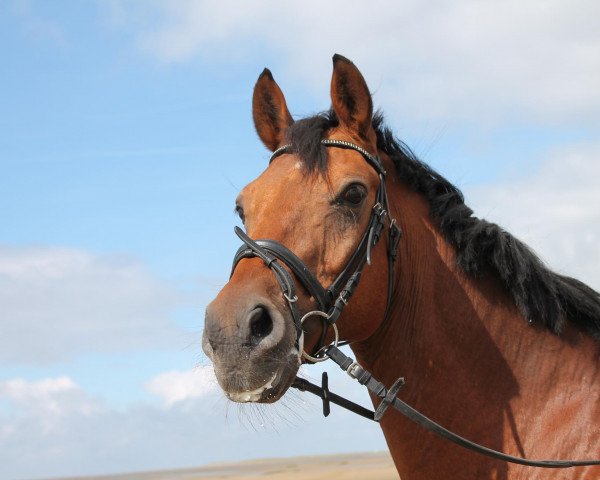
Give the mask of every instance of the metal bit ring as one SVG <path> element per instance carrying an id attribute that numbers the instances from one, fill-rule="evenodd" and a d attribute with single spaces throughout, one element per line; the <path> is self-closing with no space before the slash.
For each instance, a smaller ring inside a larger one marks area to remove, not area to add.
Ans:
<path id="1" fill-rule="evenodd" d="M 301 326 L 304 322 L 304 321 L 313 316 L 321 317 L 326 319 L 330 318 L 328 314 L 324 312 L 315 310 L 307 313 L 301 318 L 300 322 Z M 302 352 L 302 357 L 310 361 L 315 362 L 322 362 L 330 358 L 325 354 L 321 357 L 312 356 L 304 350 Z M 333 345 L 337 347 L 339 342 L 339 334 L 338 329 L 335 323 L 330 325 L 334 331 L 334 340 Z M 327 347 L 324 345 L 315 355 L 316 355 Z"/>

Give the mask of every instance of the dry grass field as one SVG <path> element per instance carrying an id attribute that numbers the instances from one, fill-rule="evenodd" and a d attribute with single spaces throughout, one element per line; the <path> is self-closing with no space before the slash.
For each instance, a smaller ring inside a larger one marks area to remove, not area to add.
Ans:
<path id="1" fill-rule="evenodd" d="M 264 478 L 270 479 L 295 480 L 395 480 L 399 479 L 391 458 L 387 452 L 383 453 L 366 453 L 320 456 L 313 456 L 256 460 L 233 463 L 213 464 L 197 468 L 134 473 L 104 476 L 72 477 L 68 480 L 228 480 Z"/>

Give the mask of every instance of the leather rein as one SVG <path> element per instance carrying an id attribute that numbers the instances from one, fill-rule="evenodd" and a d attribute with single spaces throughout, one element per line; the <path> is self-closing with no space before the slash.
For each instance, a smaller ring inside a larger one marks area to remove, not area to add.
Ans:
<path id="1" fill-rule="evenodd" d="M 380 181 L 368 226 L 357 248 L 342 271 L 329 287 L 325 288 L 300 258 L 279 242 L 268 239 L 253 240 L 243 230 L 236 226 L 234 230 L 243 243 L 234 256 L 231 277 L 241 259 L 258 257 L 272 270 L 282 290 L 283 295 L 289 307 L 297 334 L 296 345 L 301 356 L 310 362 L 321 362 L 330 359 L 382 401 L 374 412 L 329 391 L 327 373 L 323 373 L 321 387 L 297 376 L 291 386 L 301 391 L 307 391 L 322 398 L 324 417 L 330 414 L 330 403 L 334 403 L 368 419 L 379 422 L 390 405 L 412 421 L 432 432 L 460 446 L 495 459 L 528 466 L 548 468 L 565 468 L 579 466 L 600 465 L 600 460 L 532 460 L 503 453 L 475 443 L 444 428 L 398 398 L 397 394 L 405 382 L 403 377 L 398 378 L 389 389 L 353 359 L 345 355 L 338 347 L 340 343 L 336 323 L 359 283 L 364 266 L 371 263 L 371 250 L 378 242 L 388 217 L 388 286 L 384 322 L 388 316 L 394 292 L 394 276 L 398 245 L 402 232 L 395 219 L 390 216 L 389 203 L 385 185 L 386 172 L 380 159 L 356 144 L 341 140 L 327 139 L 321 141 L 322 146 L 355 150 L 376 170 Z M 322 318 L 323 328 L 315 353 L 309 354 L 303 348 L 303 323 L 310 317 Z M 288 269 L 293 273 L 316 302 L 319 309 L 301 315 L 297 306 L 296 284 Z M 269 163 L 282 154 L 292 152 L 291 145 L 284 145 L 273 152 Z M 324 346 L 325 337 L 329 326 L 333 328 L 335 337 L 332 345 Z"/>

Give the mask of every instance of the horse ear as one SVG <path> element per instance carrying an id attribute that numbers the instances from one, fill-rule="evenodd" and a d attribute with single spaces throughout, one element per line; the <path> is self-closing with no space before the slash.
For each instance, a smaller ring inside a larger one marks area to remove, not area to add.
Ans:
<path id="1" fill-rule="evenodd" d="M 333 57 L 333 72 L 331 84 L 331 96 L 333 108 L 341 124 L 351 132 L 358 133 L 360 137 L 366 139 L 370 138 L 373 109 L 372 99 L 367 85 L 362 75 L 356 66 L 350 60 L 336 53 Z"/>
<path id="2" fill-rule="evenodd" d="M 292 117 L 288 110 L 284 96 L 269 70 L 266 67 L 257 80 L 254 90 L 252 103 L 255 128 L 261 140 L 269 150 L 273 151 L 277 149 L 283 142 L 286 130 L 293 122 Z"/>

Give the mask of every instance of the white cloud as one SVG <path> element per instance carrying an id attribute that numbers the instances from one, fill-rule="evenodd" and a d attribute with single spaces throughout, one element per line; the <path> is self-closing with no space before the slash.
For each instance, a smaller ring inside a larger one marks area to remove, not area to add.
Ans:
<path id="1" fill-rule="evenodd" d="M 40 425 L 40 433 L 47 435 L 58 433 L 59 426 L 64 417 L 75 414 L 88 416 L 98 411 L 99 407 L 97 403 L 86 395 L 74 381 L 67 376 L 51 378 L 31 382 L 20 378 L 2 381 L 0 383 L 0 398 L 13 404 L 17 411 L 25 411 Z M 10 424 L 2 425 L 4 434 L 0 434 L 0 439 L 6 440 L 15 434 L 16 428 Z"/>
<path id="2" fill-rule="evenodd" d="M 477 187 L 468 191 L 468 202 L 477 215 L 499 224 L 532 247 L 547 263 L 554 270 L 583 280 L 600 291 L 600 202 L 600 144 L 572 145 L 553 153 L 532 178 L 511 179 L 491 185 Z"/>
<path id="3" fill-rule="evenodd" d="M 3 479 L 68 476 L 185 467 L 220 461 L 232 461 L 237 459 L 355 451 L 384 450 L 385 444 L 379 426 L 333 406 L 331 416 L 323 420 L 319 400 L 311 396 L 292 391 L 280 403 L 264 406 L 231 404 L 220 394 L 214 395 L 188 396 L 186 401 L 174 401 L 169 408 L 137 403 L 122 411 L 113 409 L 101 401 L 91 397 L 69 378 L 59 377 L 32 382 L 16 379 L 0 383 L 0 401 L 9 402 L 9 413 L 0 408 L 0 462 Z M 367 400 L 366 391 L 340 371 L 332 376 L 331 388 L 356 399 Z M 194 376 L 183 372 L 169 372 L 154 378 L 171 379 L 162 382 L 162 386 L 177 384 L 183 377 L 186 384 Z M 58 412 L 46 408 L 46 404 L 57 405 Z M 327 447 L 314 439 L 327 439 Z M 206 372 L 196 371 L 201 379 Z"/>
<path id="4" fill-rule="evenodd" d="M 61 392 L 70 392 L 77 388 L 76 384 L 68 377 L 59 377 L 57 378 L 47 379 L 37 382 L 28 382 L 22 379 L 9 380 L 0 382 L 0 396 L 5 397 L 11 400 L 19 402 L 37 401 L 40 399 L 44 400 L 48 397 Z"/>
<path id="5" fill-rule="evenodd" d="M 272 0 L 248 3 L 227 0 L 218 2 L 182 0 L 163 2 L 119 4 L 119 26 L 136 28 L 138 47 L 163 62 L 182 62 L 198 57 L 207 62 L 223 64 L 247 61 L 262 63 L 261 59 L 274 53 L 279 60 L 274 66 L 276 77 L 326 93 L 332 52 L 341 53 L 354 60 L 365 73 L 379 103 L 412 119 L 470 119 L 478 122 L 519 121 L 560 122 L 574 119 L 599 121 L 600 104 L 600 33 L 596 20 L 600 15 L 600 3 L 591 1 L 571 2 L 564 0 L 524 2 L 516 0 L 499 3 L 468 0 L 459 2 L 421 2 L 414 0 L 391 3 L 382 0 L 365 3 L 339 0 L 324 2 L 311 1 L 283 3 Z"/>
<path id="6" fill-rule="evenodd" d="M 140 265 L 127 259 L 94 255 L 80 250 L 61 248 L 0 247 L 0 332 L 0 360 L 5 365 L 13 363 L 38 363 L 61 361 L 81 352 L 104 352 L 121 351 L 152 346 L 182 346 L 183 339 L 169 320 L 169 310 L 181 301 L 171 286 L 156 279 Z"/>
<path id="7" fill-rule="evenodd" d="M 160 374 L 149 380 L 145 385 L 147 391 L 161 398 L 167 407 L 172 407 L 175 403 L 203 397 L 218 391 L 218 384 L 215 376 L 213 367 L 208 365 L 203 365 L 188 371 L 171 371 Z"/>

